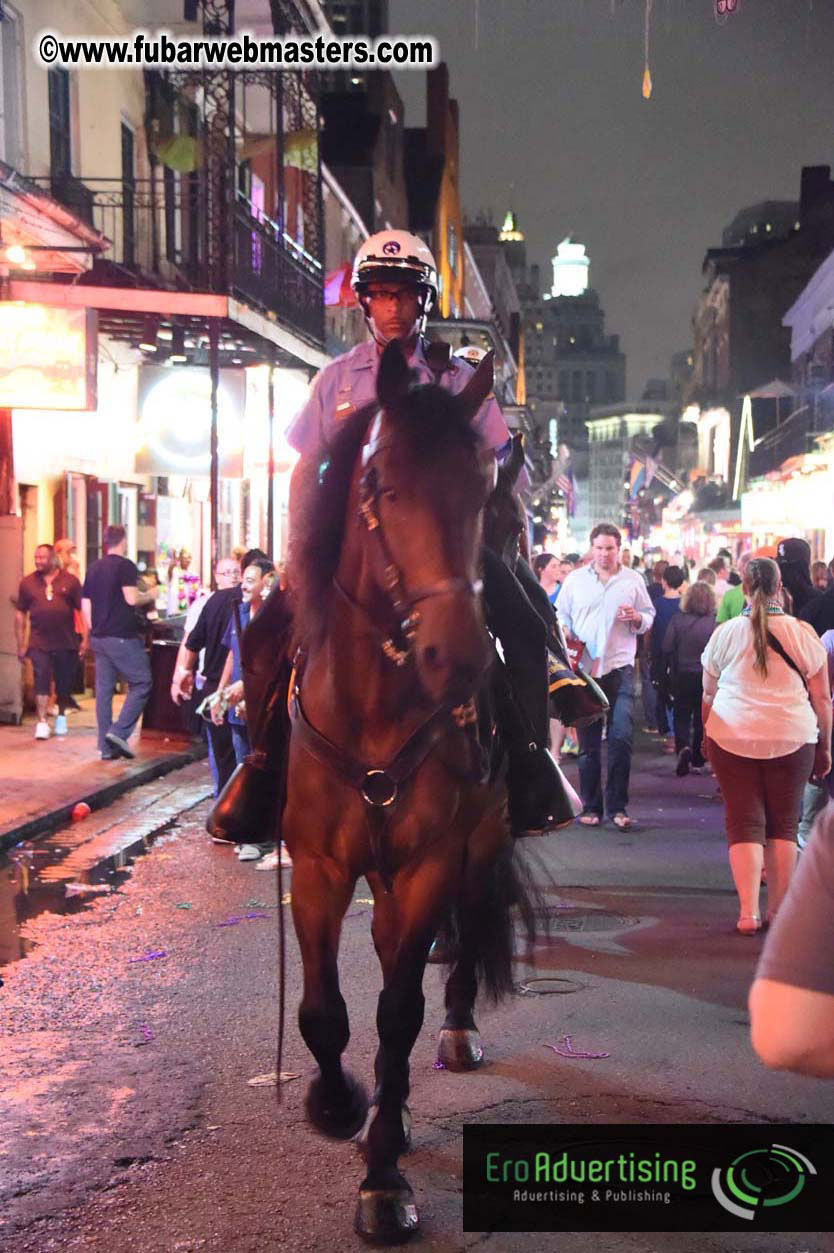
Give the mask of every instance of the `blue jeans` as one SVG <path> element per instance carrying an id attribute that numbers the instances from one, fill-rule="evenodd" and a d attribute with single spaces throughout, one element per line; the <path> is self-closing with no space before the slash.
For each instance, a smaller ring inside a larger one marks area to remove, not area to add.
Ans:
<path id="1" fill-rule="evenodd" d="M 235 759 L 239 766 L 244 759 L 251 751 L 247 725 L 244 723 L 235 723 L 230 721 L 228 724 L 231 730 L 234 749 Z"/>
<path id="2" fill-rule="evenodd" d="M 110 732 L 127 741 L 138 722 L 151 691 L 152 683 L 150 663 L 142 642 L 137 638 L 101 637 L 93 636 L 89 642 L 96 658 L 95 681 L 96 714 L 99 751 L 110 752 L 104 737 Z M 120 677 L 128 682 L 128 692 L 117 721 L 112 722 L 112 701 L 116 683 Z"/>
<path id="3" fill-rule="evenodd" d="M 634 719 L 634 666 L 627 665 L 608 674 L 597 680 L 609 699 L 610 709 L 608 716 L 608 765 L 605 792 L 605 809 L 609 816 L 627 811 Z M 602 720 L 588 726 L 578 728 L 580 790 L 585 812 L 603 817 L 603 795 L 601 779 Z"/>

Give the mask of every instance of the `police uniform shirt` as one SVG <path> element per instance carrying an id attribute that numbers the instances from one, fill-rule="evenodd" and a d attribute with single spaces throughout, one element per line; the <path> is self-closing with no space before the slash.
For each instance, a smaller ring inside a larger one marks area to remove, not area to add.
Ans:
<path id="1" fill-rule="evenodd" d="M 303 456 L 329 444 L 342 421 L 360 409 L 376 400 L 376 378 L 380 355 L 374 340 L 361 343 L 323 368 L 314 380 L 308 400 L 288 428 L 286 437 L 291 446 Z M 497 451 L 503 450 L 510 440 L 510 433 L 494 395 L 490 394 L 477 413 L 472 424 L 483 447 Z M 441 385 L 453 394 L 461 392 L 475 371 L 459 358 L 451 357 L 447 368 L 442 374 Z M 434 383 L 436 379 L 425 358 L 422 342 L 419 338 L 409 362 L 420 383 Z"/>

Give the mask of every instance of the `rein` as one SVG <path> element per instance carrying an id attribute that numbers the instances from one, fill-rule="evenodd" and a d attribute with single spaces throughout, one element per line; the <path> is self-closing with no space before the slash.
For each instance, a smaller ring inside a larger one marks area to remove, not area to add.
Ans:
<path id="1" fill-rule="evenodd" d="M 370 765 L 355 758 L 314 727 L 304 712 L 300 689 L 305 657 L 301 648 L 295 657 L 287 707 L 294 734 L 305 751 L 356 789 L 366 805 L 370 823 L 372 857 L 386 891 L 392 890 L 392 875 L 386 864 L 386 852 L 383 839 L 387 820 L 398 799 L 401 788 L 448 733 L 474 720 L 469 707 L 444 703 L 434 708 L 386 763 Z M 374 421 L 373 432 L 362 454 L 363 469 L 359 485 L 359 515 L 375 545 L 382 567 L 381 582 L 398 625 L 390 635 L 374 616 L 370 608 L 355 598 L 335 577 L 332 584 L 337 594 L 364 618 L 381 641 L 382 654 L 401 669 L 412 658 L 417 628 L 421 620 L 417 605 L 432 598 L 464 592 L 476 598 L 482 592 L 482 581 L 452 576 L 408 592 L 403 573 L 395 561 L 386 540 L 378 506 L 380 495 L 379 477 L 373 459 L 385 445 L 379 438 L 381 410 Z"/>
<path id="2" fill-rule="evenodd" d="M 301 701 L 300 682 L 303 669 L 303 654 L 297 654 L 291 679 L 288 708 L 294 734 L 303 748 L 320 763 L 338 775 L 357 790 L 376 821 L 371 821 L 371 849 L 376 866 L 387 892 L 391 890 L 392 878 L 387 866 L 382 838 L 384 834 L 384 818 L 398 800 L 401 787 L 425 760 L 433 749 L 459 722 L 451 704 L 440 705 L 417 727 L 389 761 L 382 765 L 368 765 L 352 756 L 316 729 L 307 718 Z"/>
<path id="3" fill-rule="evenodd" d="M 337 591 L 346 601 L 363 614 L 383 638 L 382 649 L 386 657 L 400 667 L 404 665 L 412 653 L 416 631 L 422 617 L 415 606 L 426 600 L 463 591 L 474 597 L 480 595 L 483 586 L 480 580 L 474 582 L 464 577 L 449 577 L 432 584 L 407 592 L 402 572 L 394 560 L 385 536 L 378 508 L 380 494 L 378 474 L 372 460 L 386 445 L 374 434 L 363 452 L 363 472 L 359 486 L 359 514 L 369 533 L 374 539 L 382 563 L 382 583 L 398 622 L 397 630 L 403 647 L 398 647 L 392 636 L 384 637 L 384 633 L 374 621 L 370 611 L 347 592 L 336 578 L 334 584 Z M 375 420 L 374 427 L 378 427 L 381 412 Z"/>

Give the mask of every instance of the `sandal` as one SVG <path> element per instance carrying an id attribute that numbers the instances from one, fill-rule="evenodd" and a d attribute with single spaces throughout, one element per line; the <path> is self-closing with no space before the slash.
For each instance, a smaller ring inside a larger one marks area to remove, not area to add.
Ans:
<path id="1" fill-rule="evenodd" d="M 736 924 L 736 931 L 740 934 L 748 936 L 752 936 L 761 930 L 762 926 L 760 915 L 753 915 L 747 916 L 741 915 Z"/>
<path id="2" fill-rule="evenodd" d="M 582 813 L 579 817 L 578 821 L 582 824 L 588 826 L 599 826 L 601 821 L 599 815 L 592 813 Z"/>
<path id="3" fill-rule="evenodd" d="M 632 820 L 627 814 L 620 812 L 613 816 L 612 821 L 617 828 L 624 831 L 631 829 L 633 824 Z"/>

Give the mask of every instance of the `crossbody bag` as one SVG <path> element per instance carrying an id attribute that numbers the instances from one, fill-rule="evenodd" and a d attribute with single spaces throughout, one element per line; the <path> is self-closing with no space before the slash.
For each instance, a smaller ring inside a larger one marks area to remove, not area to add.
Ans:
<path id="1" fill-rule="evenodd" d="M 799 667 L 774 634 L 768 630 L 766 634 L 767 643 L 786 663 L 800 678 L 806 693 L 809 694 L 807 681 Z"/>

